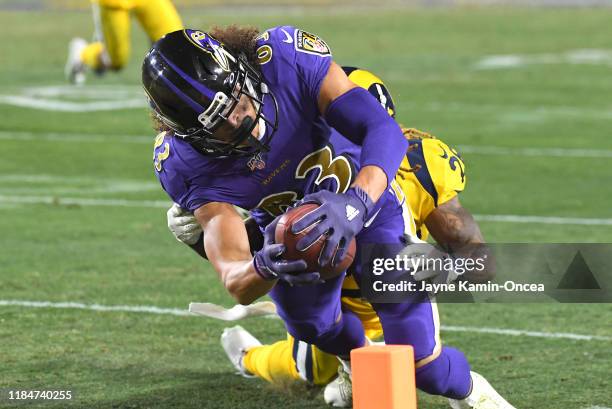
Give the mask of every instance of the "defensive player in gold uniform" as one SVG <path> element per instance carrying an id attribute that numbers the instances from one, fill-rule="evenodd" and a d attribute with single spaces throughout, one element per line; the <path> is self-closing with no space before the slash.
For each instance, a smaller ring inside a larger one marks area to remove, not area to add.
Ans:
<path id="1" fill-rule="evenodd" d="M 92 4 L 96 29 L 96 40 L 90 43 L 80 38 L 73 39 L 69 45 L 69 54 L 65 71 L 67 78 L 70 82 L 79 84 L 85 82 L 85 71 L 90 70 L 100 73 L 110 70 L 117 71 L 123 69 L 129 60 L 131 43 L 130 36 L 130 18 L 133 13 L 151 41 L 154 42 L 166 33 L 182 29 L 183 25 L 176 9 L 170 0 L 91 0 Z"/>
<path id="2" fill-rule="evenodd" d="M 400 200 L 405 202 L 404 217 L 406 224 L 410 226 L 409 237 L 426 241 L 430 234 L 439 245 L 449 252 L 468 245 L 484 243 L 484 239 L 477 224 L 471 215 L 459 202 L 458 194 L 464 190 L 466 182 L 466 172 L 465 165 L 456 150 L 430 134 L 411 128 L 405 128 L 404 133 L 409 142 L 409 147 L 394 181 L 391 185 Z M 263 345 L 244 328 L 237 326 L 225 329 L 221 339 L 222 345 L 232 364 L 244 377 L 259 377 L 273 383 L 284 383 L 290 380 L 302 380 L 317 385 L 327 385 L 324 395 L 327 404 L 338 407 L 350 407 L 352 403 L 350 380 L 336 356 L 325 353 L 314 346 L 295 339 L 288 334 L 286 339 L 270 345 Z M 357 315 L 362 323 L 368 340 L 380 340 L 384 335 L 380 321 L 370 303 L 362 297 L 358 285 L 350 274 L 345 279 L 342 291 L 342 305 Z M 174 205 L 168 212 L 168 226 L 178 240 L 188 244 L 202 256 L 201 230 L 191 215 Z M 378 77 L 365 70 L 348 67 L 343 67 L 349 78 L 356 84 L 368 90 L 376 97 L 391 116 L 395 117 L 395 108 L 391 95 Z M 512 408 L 479 374 L 472 372 L 473 385 L 489 396 L 494 396 L 499 408 Z M 417 369 L 437 358 L 441 349 L 438 326 L 436 332 L 437 345 L 432 355 L 415 363 Z M 261 232 L 246 221 L 252 248 L 259 248 Z M 451 401 L 452 408 L 469 408 L 477 406 L 461 401 Z M 485 281 L 490 278 L 488 269 L 482 276 L 472 275 L 469 279 L 476 282 Z M 434 308 L 434 320 L 438 323 L 437 310 Z"/>

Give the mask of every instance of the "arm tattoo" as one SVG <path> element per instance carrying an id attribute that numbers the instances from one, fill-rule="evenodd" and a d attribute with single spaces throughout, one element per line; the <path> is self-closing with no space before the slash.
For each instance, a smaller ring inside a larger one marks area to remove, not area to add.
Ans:
<path id="1" fill-rule="evenodd" d="M 484 243 L 484 239 L 478 225 L 468 211 L 461 206 L 457 197 L 439 206 L 429 215 L 425 221 L 426 226 L 432 235 L 440 245 L 448 249 L 459 247 L 468 244 Z"/>

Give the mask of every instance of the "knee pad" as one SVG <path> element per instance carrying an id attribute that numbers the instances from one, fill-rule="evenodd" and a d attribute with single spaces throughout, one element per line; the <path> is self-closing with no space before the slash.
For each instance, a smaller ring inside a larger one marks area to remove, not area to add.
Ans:
<path id="1" fill-rule="evenodd" d="M 453 348 L 447 347 L 443 347 L 441 354 L 433 361 L 421 367 L 416 370 L 416 385 L 420 390 L 433 395 L 439 395 L 454 399 L 463 399 L 470 393 L 471 383 L 470 367 L 466 358 L 463 353 Z"/>

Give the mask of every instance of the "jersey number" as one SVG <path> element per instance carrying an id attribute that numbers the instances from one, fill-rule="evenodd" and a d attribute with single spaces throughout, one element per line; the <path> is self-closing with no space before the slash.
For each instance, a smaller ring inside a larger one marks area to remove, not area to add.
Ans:
<path id="1" fill-rule="evenodd" d="M 154 166 L 157 172 L 162 172 L 162 162 L 168 158 L 170 153 L 170 147 L 168 142 L 164 142 L 165 132 L 162 132 L 156 137 L 154 145 L 154 153 L 153 157 L 154 161 Z M 158 148 L 163 145 L 163 149 L 158 150 Z"/>
<path id="2" fill-rule="evenodd" d="M 353 172 L 352 167 L 348 159 L 343 156 L 338 156 L 334 157 L 331 147 L 325 145 L 325 147 L 309 154 L 301 160 L 296 169 L 295 174 L 295 179 L 305 179 L 311 171 L 319 170 L 318 175 L 314 182 L 318 186 L 326 179 L 331 178 L 336 180 L 335 193 L 344 193 L 349 187 L 352 180 Z M 264 197 L 256 207 L 264 210 L 273 216 L 277 216 L 285 212 L 298 198 L 298 193 L 291 191 L 280 192 Z"/>

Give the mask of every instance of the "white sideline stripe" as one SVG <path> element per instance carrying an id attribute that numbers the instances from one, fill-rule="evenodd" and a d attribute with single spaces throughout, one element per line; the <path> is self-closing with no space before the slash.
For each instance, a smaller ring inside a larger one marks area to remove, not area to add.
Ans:
<path id="1" fill-rule="evenodd" d="M 30 308 L 47 308 L 70 309 L 76 309 L 109 312 L 127 312 L 146 313 L 162 315 L 185 316 L 195 316 L 185 309 L 165 308 L 150 306 L 105 305 L 95 304 L 88 304 L 73 302 L 50 302 L 15 300 L 0 300 L 0 306 L 16 306 Z M 540 338 L 577 340 L 584 341 L 612 341 L 612 337 L 595 335 L 590 335 L 567 333 L 555 333 L 496 328 L 457 326 L 444 326 L 440 327 L 443 331 L 458 332 L 486 333 L 488 334 L 518 336 L 524 336 Z M 275 314 L 270 316 L 277 317 Z"/>
<path id="2" fill-rule="evenodd" d="M 478 145 L 458 145 L 459 153 L 465 153 L 489 155 L 545 156 L 554 157 L 575 157 L 579 158 L 583 157 L 594 158 L 612 158 L 612 150 L 598 149 L 568 148 L 558 148 L 524 147 L 520 148 Z M 63 142 L 77 142 L 106 143 L 115 141 L 119 141 L 123 143 L 152 144 L 154 140 L 153 131 L 150 136 L 142 135 L 115 135 L 93 134 L 89 135 L 81 134 L 43 133 L 15 131 L 0 131 L 0 140 L 37 141 L 41 140 Z"/>
<path id="3" fill-rule="evenodd" d="M 0 204 L 37 204 L 64 205 L 126 207 L 161 208 L 167 208 L 172 204 L 168 201 L 160 200 L 136 200 L 114 199 L 76 198 L 49 196 L 18 196 L 4 195 L 0 194 Z M 569 225 L 612 226 L 612 219 L 602 218 L 549 217 L 543 216 L 515 215 L 481 215 L 477 214 L 473 216 L 477 221 L 492 222 L 523 223 L 555 224 L 564 225 Z"/>
<path id="4" fill-rule="evenodd" d="M 150 136 L 136 135 L 114 135 L 90 134 L 92 135 L 80 134 L 46 133 L 12 131 L 0 131 L 0 140 L 35 141 L 43 140 L 57 142 L 75 142 L 84 143 L 88 142 L 101 143 L 106 143 L 118 141 L 122 143 L 153 144 L 154 140 L 154 131 Z"/>
<path id="5" fill-rule="evenodd" d="M 57 197 L 51 196 L 16 196 L 0 195 L 0 203 L 17 204 L 38 204 L 61 205 L 97 206 L 133 207 L 167 208 L 172 204 L 167 201 L 143 200 L 107 199 L 72 198 Z"/>
<path id="6" fill-rule="evenodd" d="M 612 51 L 604 49 L 577 49 L 559 53 L 533 54 L 520 55 L 516 54 L 498 55 L 492 55 L 482 58 L 475 66 L 476 69 L 492 69 L 515 68 L 533 64 L 573 64 L 612 65 Z"/>
<path id="7" fill-rule="evenodd" d="M 159 183 L 150 180 L 128 179 L 113 179 L 101 177 L 64 176 L 47 174 L 5 174 L 0 176 L 0 194 L 11 194 L 11 196 L 22 195 L 33 195 L 42 194 L 60 196 L 75 194 L 87 194 L 94 195 L 100 193 L 114 193 L 125 192 L 130 193 L 148 191 L 159 191 Z M 19 183 L 19 186 L 15 186 L 14 183 Z M 3 186 L 4 182 L 8 186 Z"/>
<path id="8" fill-rule="evenodd" d="M 69 102 L 56 99 L 40 99 L 36 97 L 13 95 L 0 95 L 0 103 L 26 108 L 32 108 L 50 111 L 71 112 L 83 112 L 106 111 L 126 109 L 141 109 L 148 106 L 144 98 L 132 99 L 126 99 L 122 101 L 108 101 L 86 102 Z"/>
<path id="9" fill-rule="evenodd" d="M 612 341 L 612 337 L 593 335 L 587 335 L 568 333 L 553 333 L 533 331 L 510 329 L 480 327 L 448 326 L 442 325 L 441 328 L 443 331 L 456 332 L 468 332 L 516 336 L 524 336 L 542 338 L 571 339 L 569 340 L 598 341 Z"/>
<path id="10" fill-rule="evenodd" d="M 10 300 L 0 300 L 0 306 L 17 306 L 31 308 L 47 308 L 70 309 L 78 309 L 95 311 L 116 312 L 130 312 L 147 313 L 163 315 L 188 316 L 193 316 L 190 312 L 185 309 L 163 308 L 152 306 L 141 306 L 111 305 L 87 304 L 73 302 L 48 302 L 32 301 Z"/>
<path id="11" fill-rule="evenodd" d="M 21 90 L 23 95 L 34 97 L 62 97 L 83 98 L 98 101 L 102 99 L 112 99 L 119 101 L 129 98 L 144 98 L 144 92 L 141 86 L 117 85 L 96 85 L 88 84 L 77 86 L 67 84 L 59 85 L 41 86 L 24 88 Z"/>
<path id="12" fill-rule="evenodd" d="M 612 409 L 612 408 L 600 406 L 591 406 L 587 408 L 585 409 Z"/>
<path id="13" fill-rule="evenodd" d="M 601 225 L 612 226 L 612 219 L 596 218 L 585 218 L 563 217 L 528 216 L 526 215 L 474 215 L 474 217 L 477 221 L 492 222 L 524 223 L 552 224 L 567 225 L 588 225 L 597 226 Z"/>
<path id="14" fill-rule="evenodd" d="M 458 145 L 458 150 L 461 154 L 465 153 L 489 155 L 509 155 L 528 156 L 561 157 L 577 157 L 600 158 L 612 158 L 612 150 L 589 149 L 555 148 L 529 148 L 531 147 L 519 148 L 488 146 L 462 145 Z"/>

